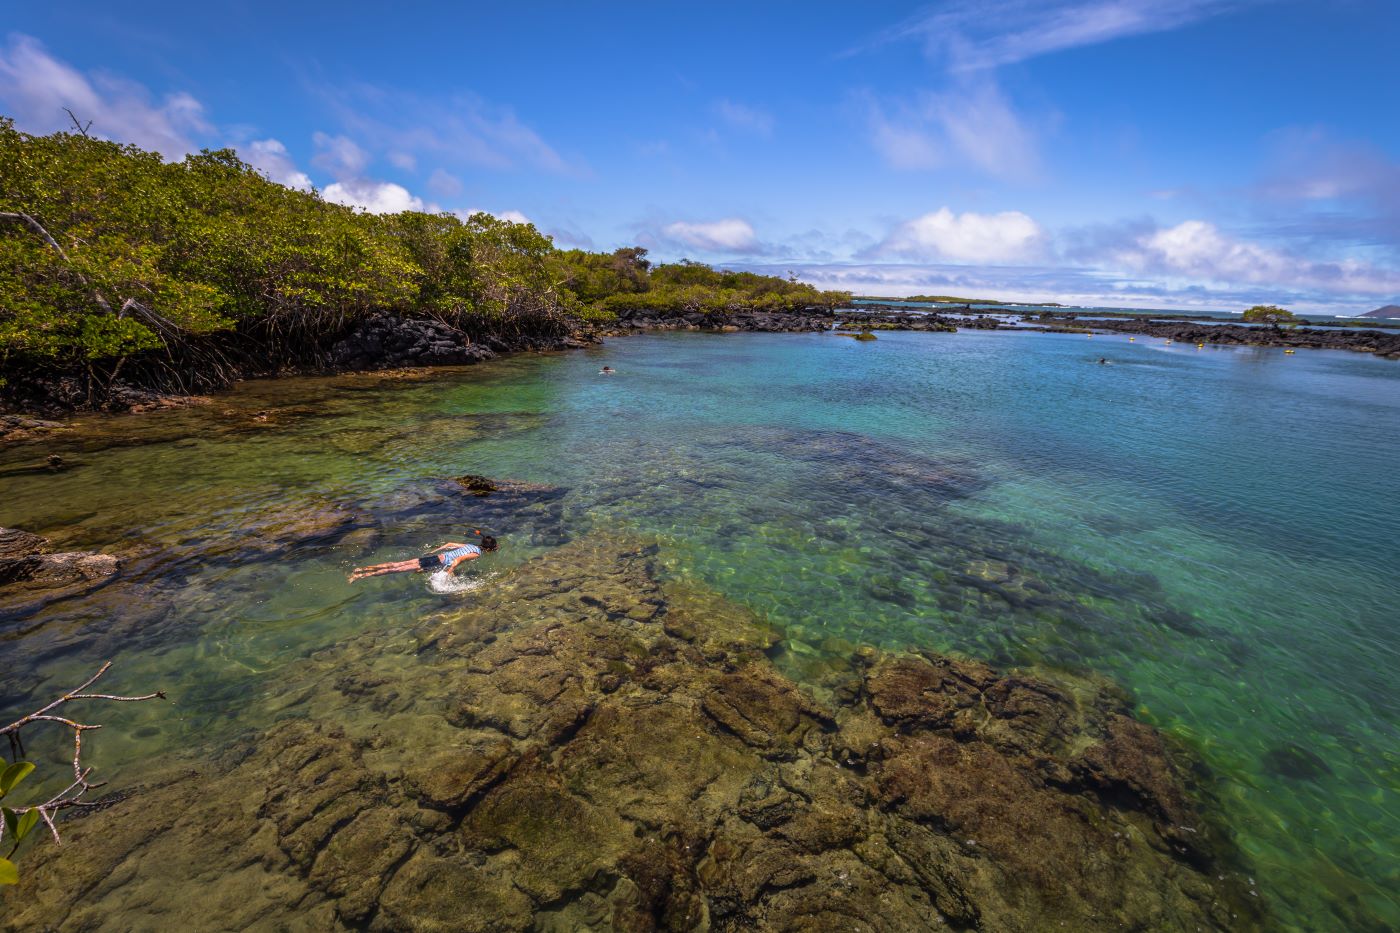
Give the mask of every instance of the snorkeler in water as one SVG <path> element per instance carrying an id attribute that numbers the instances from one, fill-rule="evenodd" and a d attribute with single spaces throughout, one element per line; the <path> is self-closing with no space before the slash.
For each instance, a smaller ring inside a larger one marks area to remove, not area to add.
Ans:
<path id="1" fill-rule="evenodd" d="M 600 370 L 600 374 L 607 375 L 612 375 L 616 373 L 616 370 L 609 366 L 605 366 Z"/>
<path id="2" fill-rule="evenodd" d="M 498 542 L 493 536 L 483 534 L 478 530 L 472 530 L 480 539 L 480 545 L 456 542 L 445 542 L 427 555 L 409 560 L 385 563 L 355 569 L 348 578 L 350 583 L 368 577 L 403 572 L 434 572 L 442 570 L 452 573 L 465 562 L 477 559 L 484 552 L 492 552 L 498 549 Z"/>

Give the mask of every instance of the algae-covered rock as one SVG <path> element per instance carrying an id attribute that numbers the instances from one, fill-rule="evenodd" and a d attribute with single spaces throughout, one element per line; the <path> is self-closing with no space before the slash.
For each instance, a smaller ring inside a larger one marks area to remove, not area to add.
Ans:
<path id="1" fill-rule="evenodd" d="M 948 927 L 992 930 L 1253 929 L 1264 923 L 1260 903 L 1245 894 L 1192 803 L 1174 752 L 1106 684 L 1056 681 L 941 656 L 892 654 L 854 645 L 816 693 L 784 676 L 772 663 L 776 634 L 747 611 L 703 590 L 662 582 L 651 547 L 595 534 L 502 574 L 473 600 L 420 621 L 409 639 L 369 632 L 309 659 L 253 702 L 266 711 L 267 729 L 190 761 L 152 763 L 150 780 L 110 806 L 69 822 L 63 849 L 35 846 L 24 859 L 31 894 L 7 907 L 5 929 L 171 926 L 404 930 L 904 930 Z"/>

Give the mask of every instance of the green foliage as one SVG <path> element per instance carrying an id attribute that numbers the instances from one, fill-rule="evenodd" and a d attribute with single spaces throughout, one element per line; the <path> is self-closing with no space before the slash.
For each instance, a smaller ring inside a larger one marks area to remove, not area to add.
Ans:
<path id="1" fill-rule="evenodd" d="M 36 768 L 32 763 L 25 761 L 20 761 L 9 765 L 0 774 L 0 799 L 10 793 L 16 785 L 31 773 Z"/>
<path id="2" fill-rule="evenodd" d="M 717 270 L 691 261 L 653 268 L 641 247 L 625 247 L 608 254 L 558 250 L 537 228 L 478 213 L 464 220 L 448 214 L 369 215 L 272 182 L 228 149 L 206 151 L 173 163 L 137 148 L 63 132 L 38 137 L 16 131 L 11 120 L 0 118 L 0 214 L 0 284 L 0 364 L 9 369 L 75 371 L 155 350 L 176 365 L 194 365 L 179 354 L 199 336 L 237 331 L 258 337 L 266 348 L 335 337 L 358 318 L 375 311 L 434 316 L 474 336 L 481 334 L 559 336 L 578 323 L 611 320 L 618 311 L 646 308 L 661 312 L 786 311 L 832 306 L 850 297 L 775 277 Z"/>
<path id="3" fill-rule="evenodd" d="M 19 845 L 41 819 L 37 807 L 20 812 L 5 806 L 0 806 L 0 815 L 3 819 L 6 837 L 11 846 L 8 855 L 13 856 Z M 24 760 L 9 765 L 0 774 L 0 800 L 9 795 L 18 784 L 34 770 L 34 765 Z M 19 879 L 17 867 L 7 858 L 0 858 L 0 885 L 17 884 Z"/>
<path id="4" fill-rule="evenodd" d="M 1269 324 L 1276 327 L 1281 323 L 1296 323 L 1302 320 L 1289 311 L 1275 305 L 1256 305 L 1243 312 L 1242 318 L 1245 322 Z"/>

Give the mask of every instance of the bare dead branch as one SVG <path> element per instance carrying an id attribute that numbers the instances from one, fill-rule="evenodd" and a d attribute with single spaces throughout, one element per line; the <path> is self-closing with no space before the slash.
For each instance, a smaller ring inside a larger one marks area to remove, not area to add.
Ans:
<path id="1" fill-rule="evenodd" d="M 17 220 L 24 223 L 39 236 L 67 262 L 71 264 L 71 260 L 58 242 L 42 225 L 39 221 L 29 214 L 21 212 L 0 212 L 0 220 Z"/>
<path id="2" fill-rule="evenodd" d="M 92 120 L 88 120 L 86 124 L 81 123 L 80 121 L 71 109 L 65 107 L 64 110 L 68 114 L 77 133 L 85 138 L 92 138 L 88 132 L 92 124 Z"/>
<path id="3" fill-rule="evenodd" d="M 61 844 L 61 838 L 54 821 L 54 814 L 65 809 L 98 805 L 82 798 L 89 792 L 105 784 L 90 780 L 94 768 L 84 766 L 82 760 L 82 736 L 84 732 L 100 729 L 103 725 L 82 723 L 52 712 L 64 704 L 79 700 L 100 700 L 112 702 L 138 702 L 156 699 L 167 699 L 163 690 L 140 696 L 127 696 L 84 692 L 110 669 L 112 662 L 108 660 L 86 681 L 45 706 L 0 729 L 0 734 L 10 739 L 12 751 L 18 756 L 23 748 L 19 738 L 22 729 L 37 722 L 57 722 L 73 730 L 73 782 L 57 794 L 42 803 L 29 806 L 12 808 L 17 815 L 36 810 L 49 829 L 56 844 Z M 3 841 L 5 827 L 0 823 L 0 841 Z"/>

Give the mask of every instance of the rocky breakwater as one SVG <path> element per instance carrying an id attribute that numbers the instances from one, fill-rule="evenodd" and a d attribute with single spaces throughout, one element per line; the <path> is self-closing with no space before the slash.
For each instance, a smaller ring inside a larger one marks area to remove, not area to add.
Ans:
<path id="1" fill-rule="evenodd" d="M 1338 349 L 1370 353 L 1389 359 L 1400 359 L 1400 331 L 1345 329 L 1330 330 L 1302 327 L 1290 328 L 1252 327 L 1230 324 L 1205 324 L 1183 321 L 1167 321 L 1144 319 L 1077 321 L 1062 317 L 1055 320 L 1091 327 L 1095 330 L 1144 335 L 1186 343 L 1197 343 L 1314 349 Z"/>
<path id="2" fill-rule="evenodd" d="M 601 336 L 623 336 L 637 332 L 673 330 L 691 331 L 785 333 L 820 332 L 831 328 L 834 317 L 833 313 L 824 309 L 810 308 L 799 312 L 730 311 L 722 312 L 670 312 L 646 309 L 620 311 L 616 322 L 599 330 Z"/>
<path id="3" fill-rule="evenodd" d="M 144 781 L 102 809 L 66 821 L 64 847 L 36 846 L 24 853 L 24 889 L 0 919 L 4 929 L 275 928 L 402 930 L 987 930 L 1256 929 L 1267 918 L 1188 795 L 1189 774 L 1156 732 L 1132 718 L 1124 698 L 1105 684 L 1056 680 L 928 654 L 853 649 L 801 686 L 773 664 L 778 634 L 715 594 L 662 581 L 649 546 L 595 534 L 504 573 L 471 600 L 404 627 L 368 632 L 282 672 L 248 700 L 249 713 L 266 724 L 231 746 L 143 764 Z"/>

